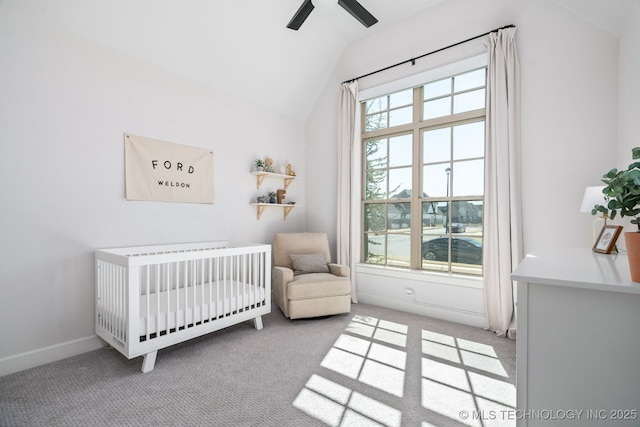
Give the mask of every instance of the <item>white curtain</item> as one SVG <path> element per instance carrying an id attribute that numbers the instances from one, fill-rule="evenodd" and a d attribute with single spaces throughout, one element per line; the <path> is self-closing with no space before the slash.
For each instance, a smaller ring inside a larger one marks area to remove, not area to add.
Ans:
<path id="1" fill-rule="evenodd" d="M 355 262 L 353 254 L 353 244 L 356 240 L 357 233 L 354 227 L 354 219 L 352 213 L 357 212 L 357 198 L 354 192 L 353 184 L 357 171 L 352 167 L 359 155 L 358 120 L 356 116 L 358 86 L 357 81 L 351 83 L 345 83 L 341 84 L 338 118 L 338 177 L 337 200 L 337 263 L 349 266 L 351 270 L 351 296 L 352 302 L 357 303 L 355 272 Z"/>
<path id="2" fill-rule="evenodd" d="M 485 176 L 485 194 L 484 209 L 485 225 L 484 248 L 484 288 L 486 319 L 486 328 L 501 336 L 515 337 L 516 330 L 514 292 L 514 285 L 510 277 L 512 271 L 522 258 L 522 236 L 520 186 L 520 129 L 519 125 L 520 109 L 520 79 L 515 37 L 516 28 L 507 28 L 490 34 L 487 41 L 488 59 Z"/>

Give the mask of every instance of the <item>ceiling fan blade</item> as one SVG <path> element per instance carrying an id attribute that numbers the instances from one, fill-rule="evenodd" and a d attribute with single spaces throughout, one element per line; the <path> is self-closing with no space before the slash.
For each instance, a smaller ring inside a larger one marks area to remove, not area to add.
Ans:
<path id="1" fill-rule="evenodd" d="M 367 28 L 373 25 L 379 21 L 361 5 L 358 1 L 354 0 L 338 0 L 338 4 L 342 7 Z"/>
<path id="2" fill-rule="evenodd" d="M 298 30 L 307 18 L 311 12 L 314 8 L 313 4 L 312 4 L 311 0 L 304 0 L 304 1 L 291 20 L 287 25 L 287 28 L 294 30 Z"/>

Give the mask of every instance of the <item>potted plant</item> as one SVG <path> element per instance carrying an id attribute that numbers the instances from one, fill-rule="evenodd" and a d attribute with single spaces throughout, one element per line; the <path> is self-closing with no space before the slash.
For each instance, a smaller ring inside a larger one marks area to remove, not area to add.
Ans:
<path id="1" fill-rule="evenodd" d="M 263 160 L 261 159 L 256 159 L 254 162 L 256 171 L 263 171 L 265 164 Z"/>
<path id="2" fill-rule="evenodd" d="M 627 169 L 623 170 L 612 169 L 603 176 L 602 181 L 605 185 L 603 192 L 606 202 L 606 206 L 596 204 L 592 210 L 592 216 L 601 213 L 613 220 L 618 214 L 622 217 L 631 217 L 631 223 L 637 226 L 637 231 L 624 233 L 632 280 L 640 283 L 640 161 L 635 161 L 629 165 Z M 640 160 L 640 147 L 634 147 L 632 151 L 632 160 Z"/>
<path id="3" fill-rule="evenodd" d="M 274 192 L 270 192 L 268 193 L 269 197 L 269 203 L 276 203 L 276 193 Z"/>

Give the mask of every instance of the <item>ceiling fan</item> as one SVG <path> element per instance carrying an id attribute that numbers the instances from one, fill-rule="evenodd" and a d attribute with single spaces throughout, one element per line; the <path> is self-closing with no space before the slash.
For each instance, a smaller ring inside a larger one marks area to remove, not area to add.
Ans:
<path id="1" fill-rule="evenodd" d="M 378 20 L 359 3 L 355 0 L 338 0 L 337 3 L 367 28 L 378 22 Z M 293 30 L 298 30 L 314 8 L 311 0 L 304 0 L 302 4 L 286 27 Z"/>

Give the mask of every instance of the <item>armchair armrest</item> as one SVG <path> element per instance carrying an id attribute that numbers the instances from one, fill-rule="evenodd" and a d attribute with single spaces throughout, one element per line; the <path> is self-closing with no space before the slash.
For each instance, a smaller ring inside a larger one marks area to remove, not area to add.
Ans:
<path id="1" fill-rule="evenodd" d="M 328 264 L 331 274 L 342 277 L 350 277 L 350 267 L 333 263 Z"/>
<path id="2" fill-rule="evenodd" d="M 293 270 L 287 267 L 279 266 L 273 266 L 272 277 L 273 281 L 282 284 L 286 284 L 292 281 L 294 274 Z"/>
<path id="3" fill-rule="evenodd" d="M 274 266 L 272 270 L 272 291 L 277 304 L 283 311 L 288 318 L 287 289 L 287 284 L 293 280 L 293 270 L 289 268 L 281 266 Z"/>

